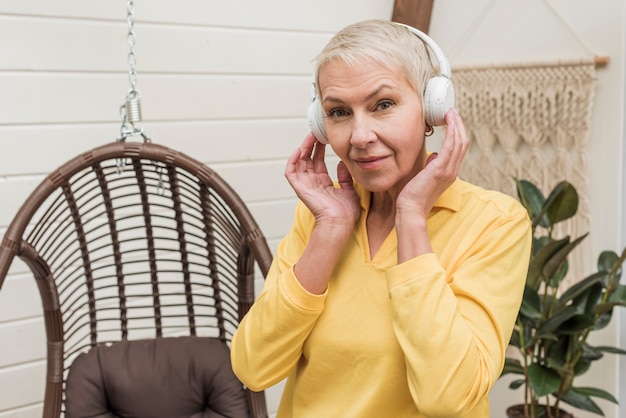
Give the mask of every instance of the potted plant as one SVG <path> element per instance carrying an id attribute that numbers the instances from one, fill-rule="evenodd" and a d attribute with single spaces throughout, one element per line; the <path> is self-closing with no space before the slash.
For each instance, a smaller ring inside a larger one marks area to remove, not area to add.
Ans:
<path id="1" fill-rule="evenodd" d="M 576 386 L 574 382 L 577 377 L 588 371 L 593 362 L 603 357 L 604 353 L 626 354 L 624 350 L 611 347 L 593 347 L 587 341 L 591 333 L 607 326 L 611 320 L 614 307 L 626 305 L 626 286 L 620 284 L 621 268 L 626 256 L 626 248 L 619 257 L 614 251 L 604 251 L 599 255 L 596 272 L 566 288 L 564 280 L 568 271 L 568 256 L 588 234 L 572 239 L 568 236 L 556 237 L 555 226 L 575 215 L 578 208 L 578 195 L 574 186 L 565 181 L 558 183 L 546 198 L 536 186 L 528 181 L 515 179 L 519 199 L 527 210 L 532 221 L 533 245 L 523 300 L 509 346 L 516 348 L 514 356 L 507 357 L 502 375 L 512 373 L 522 376 L 510 384 L 511 389 L 524 388 L 524 403 L 507 409 L 508 417 L 521 417 L 536 418 L 573 416 L 560 410 L 564 403 L 579 409 L 602 415 L 604 414 L 592 398 L 601 398 L 617 403 L 613 396 L 602 389 Z"/>

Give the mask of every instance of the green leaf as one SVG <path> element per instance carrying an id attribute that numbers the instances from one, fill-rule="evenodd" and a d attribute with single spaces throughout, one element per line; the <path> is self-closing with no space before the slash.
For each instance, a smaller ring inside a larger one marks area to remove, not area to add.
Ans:
<path id="1" fill-rule="evenodd" d="M 611 302 L 617 302 L 621 305 L 626 305 L 626 286 L 624 285 L 618 285 L 612 293 L 609 298 L 610 303 Z"/>
<path id="2" fill-rule="evenodd" d="M 562 181 L 552 190 L 544 205 L 546 208 L 546 215 L 552 225 L 553 225 L 570 218 L 576 214 L 578 207 L 579 200 L 577 191 L 573 185 L 566 181 Z"/>
<path id="3" fill-rule="evenodd" d="M 611 309 L 601 314 L 596 320 L 593 330 L 599 330 L 604 328 L 610 323 L 612 316 L 613 310 Z"/>
<path id="4" fill-rule="evenodd" d="M 599 256 L 597 265 L 599 271 L 609 273 L 611 272 L 614 266 L 619 260 L 619 256 L 615 252 L 611 251 L 603 251 Z"/>
<path id="5" fill-rule="evenodd" d="M 508 356 L 505 360 L 503 371 L 501 372 L 501 376 L 509 373 L 516 374 L 524 374 L 524 370 L 519 360 L 518 359 L 508 358 Z"/>
<path id="6" fill-rule="evenodd" d="M 558 390 L 561 380 L 559 374 L 553 370 L 542 366 L 536 363 L 532 363 L 528 369 L 528 377 L 531 388 L 537 397 L 541 397 L 546 396 Z"/>
<path id="7" fill-rule="evenodd" d="M 545 267 L 562 248 L 566 247 L 569 243 L 569 237 L 558 240 L 548 241 L 539 248 L 535 248 L 535 252 L 530 261 L 527 277 L 527 284 L 536 290 L 541 282 L 542 273 L 543 273 Z M 563 262 L 567 256 L 567 254 L 565 254 L 560 261 Z M 538 244 L 540 241 L 536 241 Z"/>
<path id="8" fill-rule="evenodd" d="M 602 297 L 604 288 L 602 283 L 595 283 L 586 291 L 578 295 L 573 299 L 572 303 L 576 306 L 583 312 L 588 315 L 593 316 L 595 311 L 595 307 L 600 301 Z"/>
<path id="9" fill-rule="evenodd" d="M 583 314 L 578 314 L 563 323 L 559 328 L 559 332 L 563 334 L 570 335 L 578 333 L 592 327 L 595 323 L 593 317 Z"/>
<path id="10" fill-rule="evenodd" d="M 568 364 L 568 354 L 570 346 L 571 338 L 568 337 L 559 339 L 556 343 L 551 344 L 547 346 L 544 343 L 544 349 L 546 356 L 547 366 L 558 371 L 564 370 L 568 370 L 568 367 L 572 366 Z"/>
<path id="11" fill-rule="evenodd" d="M 598 346 L 594 348 L 598 351 L 609 353 L 625 355 L 626 354 L 626 350 L 621 349 L 616 347 L 602 346 Z"/>
<path id="12" fill-rule="evenodd" d="M 598 360 L 603 357 L 602 351 L 585 343 L 583 346 L 583 350 L 582 354 L 581 359 L 589 360 L 590 361 L 594 361 Z"/>
<path id="13" fill-rule="evenodd" d="M 603 412 L 593 400 L 587 395 L 577 392 L 574 388 L 563 395 L 561 398 L 562 401 L 577 408 L 604 416 Z"/>
<path id="14" fill-rule="evenodd" d="M 567 373 L 571 371 L 565 366 L 565 357 L 562 355 L 558 356 L 548 356 L 546 359 L 546 364 L 549 368 L 561 373 Z"/>
<path id="15" fill-rule="evenodd" d="M 556 312 L 551 316 L 538 328 L 537 333 L 543 333 L 549 331 L 553 331 L 560 327 L 563 323 L 578 314 L 576 307 L 572 306 L 568 306 Z"/>
<path id="16" fill-rule="evenodd" d="M 541 305 L 539 296 L 536 290 L 526 285 L 524 291 L 522 302 L 520 309 L 520 313 L 524 316 L 528 318 L 535 319 L 541 319 Z"/>
<path id="17" fill-rule="evenodd" d="M 511 382 L 509 386 L 510 389 L 518 389 L 518 388 L 523 386 L 525 382 L 525 380 L 523 379 L 519 379 Z"/>
<path id="18" fill-rule="evenodd" d="M 558 305 L 561 306 L 565 305 L 571 300 L 578 297 L 585 292 L 586 292 L 596 284 L 601 283 L 603 279 L 606 275 L 606 273 L 596 273 L 578 282 L 573 285 L 560 296 L 558 300 Z"/>
<path id="19" fill-rule="evenodd" d="M 558 341 L 557 335 L 553 332 L 549 330 L 538 330 L 535 335 L 531 337 L 526 347 L 532 347 L 537 344 L 539 340 L 544 340 L 542 345 L 546 345 L 546 341 L 554 341 L 554 342 Z"/>
<path id="20" fill-rule="evenodd" d="M 592 397 L 596 397 L 604 399 L 609 401 L 615 404 L 619 404 L 616 398 L 608 392 L 602 389 L 589 387 L 577 387 L 571 389 L 576 393 Z"/>
<path id="21" fill-rule="evenodd" d="M 615 306 L 619 306 L 624 304 L 622 302 L 614 301 L 615 302 L 610 302 L 598 304 L 594 309 L 595 312 L 601 315 L 607 313 L 612 312 L 612 311 Z"/>
<path id="22" fill-rule="evenodd" d="M 556 289 L 560 286 L 560 284 L 566 276 L 569 268 L 569 261 L 565 261 L 558 266 L 558 268 L 552 276 L 549 282 L 549 286 Z"/>
<path id="23" fill-rule="evenodd" d="M 575 376 L 579 376 L 586 373 L 590 368 L 591 366 L 592 360 L 584 359 L 586 358 L 583 358 L 579 359 L 574 368 L 574 372 Z"/>
<path id="24" fill-rule="evenodd" d="M 541 213 L 545 202 L 545 198 L 540 190 L 531 182 L 524 180 L 515 179 L 518 196 L 522 204 L 526 209 L 530 218 L 533 222 L 533 227 L 540 222 L 539 221 L 535 222 L 535 218 Z M 550 227 L 547 223 L 547 218 L 545 218 L 544 222 L 541 223 L 543 227 Z"/>
<path id="25" fill-rule="evenodd" d="M 551 257 L 547 259 L 545 264 L 542 270 L 542 274 L 547 278 L 552 278 L 561 267 L 566 260 L 571 251 L 576 248 L 587 235 L 588 234 L 584 234 L 573 241 L 568 243 L 557 250 Z"/>

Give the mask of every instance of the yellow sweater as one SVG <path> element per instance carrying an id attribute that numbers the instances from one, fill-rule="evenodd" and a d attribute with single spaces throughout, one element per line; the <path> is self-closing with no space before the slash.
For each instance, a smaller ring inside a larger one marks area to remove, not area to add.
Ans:
<path id="1" fill-rule="evenodd" d="M 314 295 L 307 292 L 297 282 L 292 269 L 305 247 L 314 226 L 312 214 L 300 203 L 290 232 L 280 244 L 262 292 L 234 336 L 231 348 L 232 367 L 240 380 L 252 390 L 263 390 L 288 377 L 277 418 L 320 418 L 489 417 L 488 393 L 502 370 L 506 349 L 521 301 L 531 247 L 531 226 L 525 209 L 510 196 L 476 187 L 458 179 L 439 199 L 428 218 L 428 229 L 434 253 L 423 255 L 398 265 L 396 256 L 397 244 L 395 229 L 387 238 L 372 260 L 369 254 L 365 223 L 370 195 L 357 185 L 362 207 L 361 218 L 324 295 Z"/>

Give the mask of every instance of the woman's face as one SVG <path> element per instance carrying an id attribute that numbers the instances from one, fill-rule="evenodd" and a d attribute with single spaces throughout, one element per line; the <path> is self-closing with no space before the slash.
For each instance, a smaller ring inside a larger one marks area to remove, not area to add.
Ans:
<path id="1" fill-rule="evenodd" d="M 356 65 L 350 66 L 339 60 L 333 60 L 320 67 L 319 81 L 327 135 L 331 147 L 346 165 L 354 179 L 372 192 L 398 191 L 423 168 L 426 158 L 424 143 L 425 124 L 421 99 L 400 68 L 391 69 L 371 61 L 363 60 Z"/>

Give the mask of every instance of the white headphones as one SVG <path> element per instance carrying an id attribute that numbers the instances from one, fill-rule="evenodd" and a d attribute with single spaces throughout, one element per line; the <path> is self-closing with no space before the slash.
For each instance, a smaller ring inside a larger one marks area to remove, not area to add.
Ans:
<path id="1" fill-rule="evenodd" d="M 432 50 L 439 65 L 439 69 L 440 75 L 434 77 L 429 80 L 424 92 L 423 103 L 426 123 L 430 126 L 438 126 L 445 125 L 445 115 L 448 110 L 454 106 L 455 99 L 454 90 L 451 79 L 451 71 L 450 66 L 442 51 L 439 47 L 429 36 L 415 28 L 398 22 L 394 22 L 409 29 L 414 34 L 422 40 Z M 310 129 L 320 143 L 328 144 L 324 120 L 325 116 L 320 101 L 317 96 L 316 82 L 314 74 L 311 90 L 311 97 L 312 101 L 307 111 L 307 116 Z"/>

